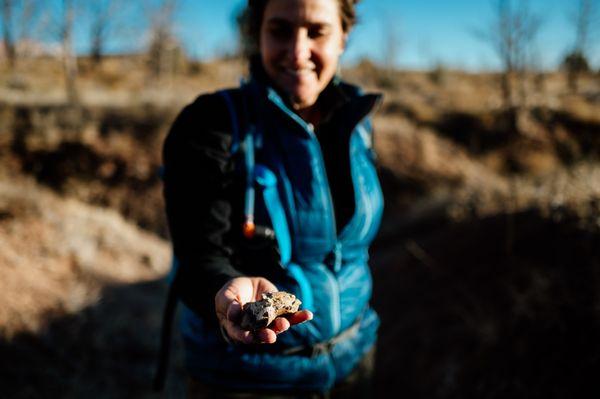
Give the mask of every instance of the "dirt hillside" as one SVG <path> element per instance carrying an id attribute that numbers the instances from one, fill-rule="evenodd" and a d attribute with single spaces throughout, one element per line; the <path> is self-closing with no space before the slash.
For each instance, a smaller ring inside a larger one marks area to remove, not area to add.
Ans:
<path id="1" fill-rule="evenodd" d="M 565 76 L 557 71 L 528 79 L 527 95 L 516 108 L 502 107 L 496 74 L 470 74 L 459 71 L 385 72 L 366 62 L 344 73 L 345 78 L 386 94 L 374 121 L 379 172 L 386 199 L 384 222 L 371 252 L 375 288 L 373 303 L 382 318 L 376 379 L 378 398 L 397 391 L 398 396 L 432 398 L 576 397 L 600 391 L 594 382 L 600 367 L 600 348 L 595 339 L 600 333 L 600 134 L 600 80 L 593 74 L 584 77 L 576 94 L 567 87 Z M 39 64 L 47 73 L 22 73 L 18 88 L 9 72 L 0 73 L 0 275 L 0 397 L 158 397 L 150 392 L 170 255 L 159 173 L 162 140 L 179 109 L 199 93 L 236 84 L 244 66 L 236 61 L 192 65 L 180 75 L 158 82 L 148 81 L 136 59 L 109 59 L 101 70 L 89 69 L 82 60 L 80 82 L 83 102 L 77 106 L 66 104 L 53 67 Z M 180 344 L 175 341 L 167 398 L 184 396 Z"/>

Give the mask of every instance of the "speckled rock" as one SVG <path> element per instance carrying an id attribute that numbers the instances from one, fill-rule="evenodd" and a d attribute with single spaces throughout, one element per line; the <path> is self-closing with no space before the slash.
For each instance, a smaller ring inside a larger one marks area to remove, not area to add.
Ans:
<path id="1" fill-rule="evenodd" d="M 246 330 L 256 330 L 267 326 L 277 317 L 297 312 L 301 303 L 294 295 L 283 291 L 262 294 L 262 300 L 259 301 L 246 303 L 243 308 L 243 314 L 241 327 Z"/>

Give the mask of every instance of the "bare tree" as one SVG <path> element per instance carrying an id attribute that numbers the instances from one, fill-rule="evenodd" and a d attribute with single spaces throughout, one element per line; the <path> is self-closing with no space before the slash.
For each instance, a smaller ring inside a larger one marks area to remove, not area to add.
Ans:
<path id="1" fill-rule="evenodd" d="M 574 48 L 575 51 L 586 55 L 588 48 L 590 35 L 595 12 L 595 6 L 592 0 L 579 0 L 576 11 L 573 16 L 572 20 L 576 33 Z"/>
<path id="2" fill-rule="evenodd" d="M 13 10 L 14 0 L 2 0 L 2 24 L 3 42 L 7 59 L 10 67 L 13 69 L 16 61 L 16 52 L 14 39 L 13 16 Z"/>
<path id="3" fill-rule="evenodd" d="M 250 29 L 251 23 L 248 9 L 242 5 L 241 7 L 235 10 L 233 15 L 234 23 L 237 28 L 238 37 L 237 38 L 237 46 L 236 51 L 238 57 L 249 57 L 258 53 L 257 43 L 251 38 Z"/>
<path id="4" fill-rule="evenodd" d="M 89 16 L 91 20 L 90 29 L 90 39 L 91 47 L 90 52 L 92 59 L 95 64 L 101 64 L 104 53 L 104 49 L 107 37 L 112 27 L 113 16 L 116 2 L 112 0 L 94 0 L 96 1 L 91 1 L 87 4 L 88 8 Z"/>
<path id="5" fill-rule="evenodd" d="M 22 50 L 21 48 L 30 37 L 31 33 L 35 26 L 41 10 L 43 6 L 43 0 L 2 0 L 0 4 L 0 8 L 2 24 L 3 43 L 8 64 L 11 69 L 15 68 L 20 54 Z"/>
<path id="6" fill-rule="evenodd" d="M 397 64 L 397 60 L 401 44 L 401 41 L 398 16 L 386 15 L 382 16 L 381 35 L 381 57 L 383 70 L 378 78 L 378 83 L 381 87 L 388 88 L 394 88 L 397 84 L 397 80 L 395 76 L 395 72 Z"/>
<path id="7" fill-rule="evenodd" d="M 154 77 L 160 78 L 168 74 L 173 74 L 177 66 L 178 56 L 181 55 L 181 48 L 174 32 L 175 15 L 179 5 L 179 0 L 158 0 L 148 6 L 146 10 L 149 22 L 149 38 L 148 59 L 150 71 Z"/>
<path id="8" fill-rule="evenodd" d="M 575 32 L 575 38 L 572 50 L 568 53 L 563 62 L 563 66 L 567 73 L 569 85 L 572 91 L 577 91 L 579 77 L 583 73 L 589 71 L 589 53 L 590 39 L 592 35 L 592 28 L 598 23 L 597 18 L 597 4 L 592 0 L 579 0 L 570 16 L 570 20 Z"/>
<path id="9" fill-rule="evenodd" d="M 519 0 L 516 7 L 511 0 L 494 0 L 494 17 L 489 26 L 476 32 L 479 37 L 491 45 L 501 62 L 503 70 L 501 77 L 501 85 L 502 95 L 505 106 L 511 108 L 515 105 L 513 91 L 513 80 L 516 79 L 519 86 L 523 88 L 526 71 L 531 64 L 531 51 L 542 22 L 541 17 L 530 10 L 528 0 Z"/>
<path id="10" fill-rule="evenodd" d="M 110 38 L 119 34 L 123 34 L 128 30 L 132 30 L 135 25 L 130 21 L 125 21 L 131 6 L 136 5 L 135 2 L 120 0 L 95 0 L 86 2 L 82 5 L 89 24 L 90 52 L 92 60 L 95 65 L 101 64 L 105 55 L 106 45 Z"/>
<path id="11" fill-rule="evenodd" d="M 396 18 L 387 18 L 383 32 L 383 60 L 385 68 L 389 71 L 395 69 L 401 43 L 398 23 Z"/>
<path id="12" fill-rule="evenodd" d="M 76 55 L 75 55 L 73 47 L 73 28 L 75 9 L 74 0 L 62 0 L 62 22 L 60 32 L 62 47 L 63 69 L 64 69 L 66 89 L 68 102 L 72 105 L 76 105 L 79 103 L 79 99 L 76 80 L 78 72 Z"/>

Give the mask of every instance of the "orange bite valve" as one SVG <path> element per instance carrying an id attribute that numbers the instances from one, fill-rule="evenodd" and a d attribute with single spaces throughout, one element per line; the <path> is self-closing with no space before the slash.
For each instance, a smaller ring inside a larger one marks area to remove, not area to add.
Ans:
<path id="1" fill-rule="evenodd" d="M 243 234 L 246 238 L 250 239 L 254 237 L 256 231 L 256 227 L 253 221 L 248 220 L 244 222 L 243 227 Z"/>

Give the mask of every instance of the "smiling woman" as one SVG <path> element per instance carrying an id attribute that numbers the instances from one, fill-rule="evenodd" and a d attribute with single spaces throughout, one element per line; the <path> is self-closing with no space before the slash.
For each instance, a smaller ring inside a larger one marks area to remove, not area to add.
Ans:
<path id="1" fill-rule="evenodd" d="M 344 50 L 347 34 L 343 31 L 337 4 L 333 1 L 310 1 L 298 2 L 298 6 L 290 7 L 290 2 L 285 0 L 270 0 L 265 8 L 259 43 L 260 53 L 265 70 L 274 83 L 287 94 L 293 107 L 301 116 L 313 107 L 319 95 L 331 80 L 335 74 L 340 56 Z"/>
<path id="2" fill-rule="evenodd" d="M 191 397 L 226 398 L 369 397 L 378 318 L 370 307 L 371 279 L 368 263 L 368 248 L 380 225 L 383 201 L 372 155 L 370 114 L 381 96 L 364 93 L 336 77 L 338 63 L 355 20 L 353 0 L 250 0 L 246 14 L 249 39 L 255 44 L 251 58 L 251 78 L 240 87 L 203 95 L 183 110 L 173 125 L 164 145 L 166 209 L 175 253 L 175 275 L 172 288 L 184 305 L 182 325 Z M 266 293 L 281 290 L 293 294 L 304 307 L 257 330 L 245 330 L 240 322 L 243 306 L 261 299 Z"/>

